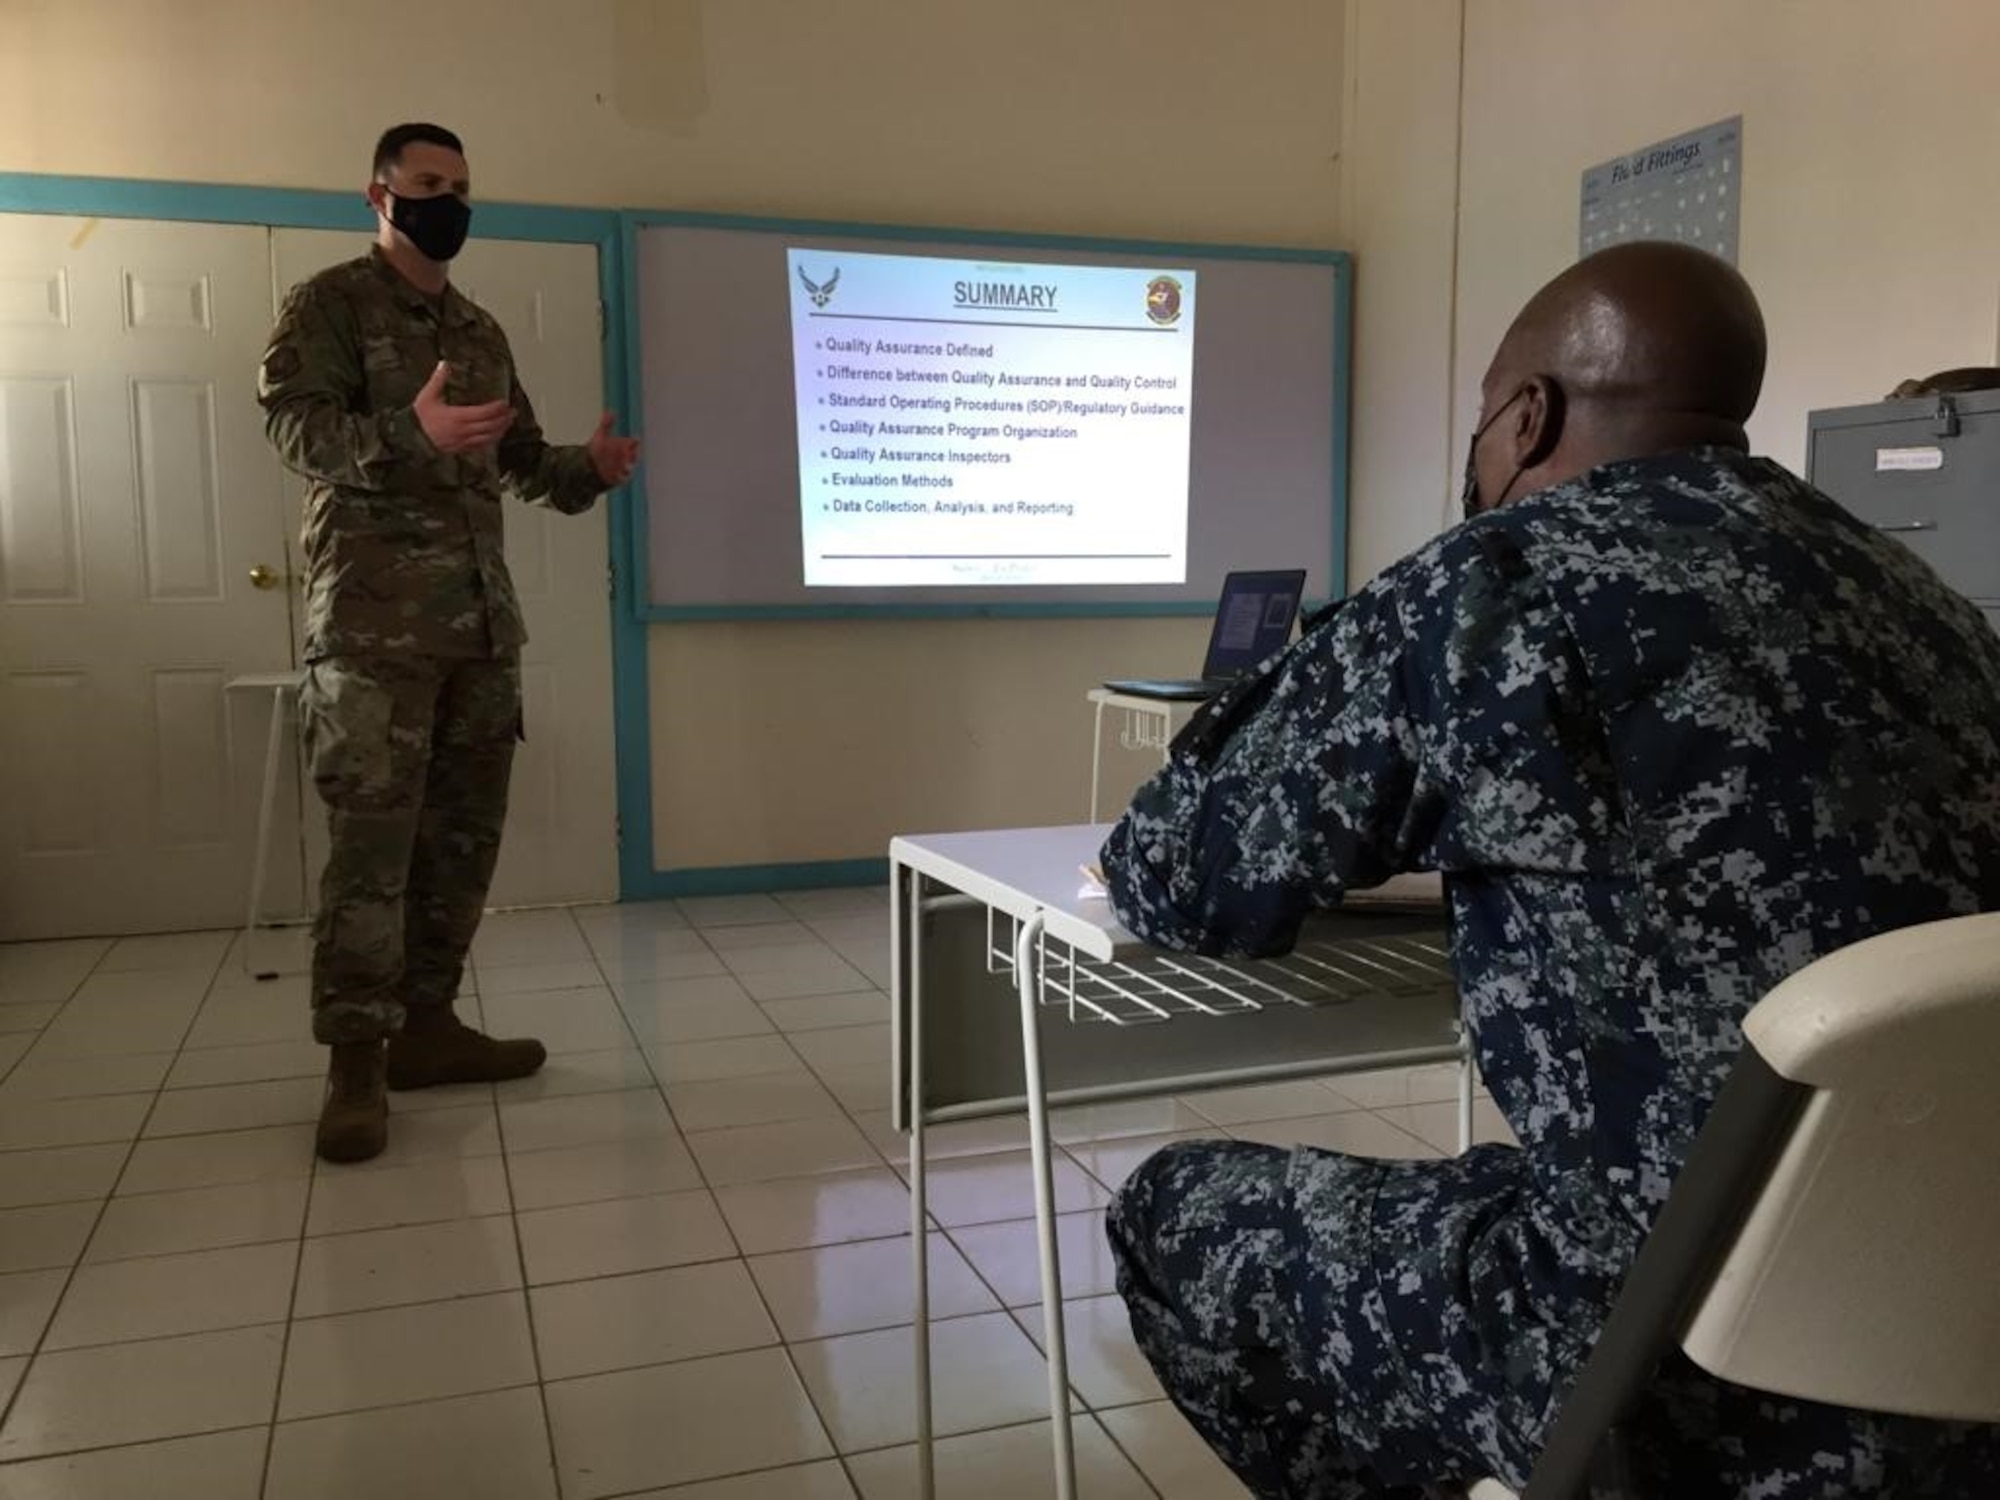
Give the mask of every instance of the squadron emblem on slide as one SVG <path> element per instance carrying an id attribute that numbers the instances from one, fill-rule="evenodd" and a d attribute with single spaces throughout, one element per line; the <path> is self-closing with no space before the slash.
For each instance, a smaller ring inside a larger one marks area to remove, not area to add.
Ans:
<path id="1" fill-rule="evenodd" d="M 1146 288 L 1146 314 L 1157 325 L 1167 326 L 1176 323 L 1181 313 L 1182 301 L 1182 287 L 1174 277 L 1161 275 L 1151 280 Z"/>
<path id="2" fill-rule="evenodd" d="M 815 307 L 824 308 L 830 303 L 838 284 L 840 272 L 837 266 L 824 283 L 816 283 L 807 275 L 802 265 L 799 269 L 799 276 Z"/>

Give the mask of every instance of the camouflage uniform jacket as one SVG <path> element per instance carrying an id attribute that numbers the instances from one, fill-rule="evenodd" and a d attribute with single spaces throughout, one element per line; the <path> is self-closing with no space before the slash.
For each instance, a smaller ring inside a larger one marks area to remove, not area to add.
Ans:
<path id="1" fill-rule="evenodd" d="M 1167 947 L 1252 956 L 1287 949 L 1304 914 L 1400 870 L 1442 870 L 1452 916 L 1454 961 L 1481 1071 L 1524 1149 L 1482 1148 L 1454 1160 L 1331 1170 L 1323 1153 L 1295 1152 L 1288 1181 L 1324 1275 L 1303 1320 L 1322 1332 L 1302 1357 L 1336 1386 L 1392 1409 L 1438 1412 L 1504 1472 L 1524 1472 L 1741 1045 L 1740 1019 L 1773 984 L 1823 953 L 1904 925 L 2000 907 L 2000 637 L 1925 565 L 1774 464 L 1717 449 L 1612 464 L 1458 526 L 1380 576 L 1255 676 L 1198 714 L 1110 836 L 1102 857 L 1117 915 L 1137 936 Z M 1810 1421 L 1792 1429 L 1804 1466 L 1833 1439 Z"/>
<path id="2" fill-rule="evenodd" d="M 377 249 L 301 283 L 287 299 L 262 362 L 258 389 L 269 435 L 283 461 L 308 480 L 303 531 L 306 660 L 343 655 L 396 654 L 461 657 L 511 654 L 527 637 L 503 552 L 502 481 L 525 499 L 571 513 L 587 510 L 603 487 L 586 448 L 548 446 L 516 373 L 506 335 L 491 316 L 450 286 L 435 299 L 408 282 Z M 441 359 L 452 366 L 445 394 L 453 405 L 511 400 L 516 418 L 497 448 L 452 455 L 438 453 L 420 428 L 411 404 Z"/>

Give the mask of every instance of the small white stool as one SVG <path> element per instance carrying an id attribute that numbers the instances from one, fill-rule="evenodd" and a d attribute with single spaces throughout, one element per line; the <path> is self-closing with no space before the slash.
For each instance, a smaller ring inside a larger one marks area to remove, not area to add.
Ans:
<path id="1" fill-rule="evenodd" d="M 1145 698 L 1102 687 L 1087 690 L 1085 700 L 1094 706 L 1092 765 L 1089 822 L 1095 825 L 1099 820 L 1100 785 L 1106 708 L 1123 709 L 1126 718 L 1119 739 L 1123 749 L 1158 751 L 1164 764 L 1169 757 L 1176 709 L 1187 715 L 1200 706 L 1199 702 Z"/>
<path id="2" fill-rule="evenodd" d="M 249 894 L 242 947 L 242 962 L 245 972 L 250 974 L 250 947 L 255 932 L 261 924 L 261 907 L 268 866 L 269 845 L 281 759 L 284 725 L 291 706 L 295 704 L 305 676 L 302 670 L 244 675 L 225 682 L 225 691 L 264 692 L 270 694 L 270 709 Z M 258 979 L 273 979 L 279 976 L 275 972 L 255 974 Z"/>

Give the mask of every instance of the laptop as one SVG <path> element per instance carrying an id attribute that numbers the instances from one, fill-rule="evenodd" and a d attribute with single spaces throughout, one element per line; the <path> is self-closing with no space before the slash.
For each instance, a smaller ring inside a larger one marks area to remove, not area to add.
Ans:
<path id="1" fill-rule="evenodd" d="M 1283 647 L 1288 641 L 1297 618 L 1307 570 L 1229 572 L 1224 581 L 1200 678 L 1184 679 L 1134 679 L 1107 681 L 1104 686 L 1117 693 L 1169 701 L 1203 701 L 1215 696 Z"/>

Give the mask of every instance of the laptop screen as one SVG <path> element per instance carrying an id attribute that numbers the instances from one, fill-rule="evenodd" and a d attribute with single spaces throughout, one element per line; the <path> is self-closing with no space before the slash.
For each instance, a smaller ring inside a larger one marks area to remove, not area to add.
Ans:
<path id="1" fill-rule="evenodd" d="M 1225 577 L 1202 674 L 1206 677 L 1232 677 L 1247 672 L 1287 644 L 1300 605 L 1306 573 L 1304 569 L 1261 572 L 1232 572 Z"/>

